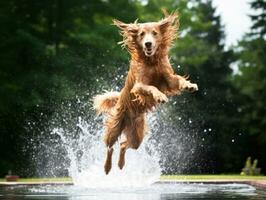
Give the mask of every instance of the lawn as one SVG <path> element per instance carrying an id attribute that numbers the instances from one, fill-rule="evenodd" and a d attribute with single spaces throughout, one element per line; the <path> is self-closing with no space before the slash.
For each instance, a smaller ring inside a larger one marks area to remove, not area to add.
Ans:
<path id="1" fill-rule="evenodd" d="M 198 181 L 205 180 L 203 181 L 222 180 L 233 180 L 231 181 L 238 180 L 266 180 L 266 176 L 250 176 L 230 175 L 162 175 L 160 179 L 163 180 L 170 180 L 189 181 Z M 58 178 L 20 178 L 18 182 L 29 182 L 27 183 L 34 182 L 48 182 L 46 183 L 60 182 L 64 183 L 65 182 L 70 182 L 73 180 L 69 177 L 62 177 Z M 0 179 L 0 182 L 5 182 L 5 179 Z"/>
<path id="2" fill-rule="evenodd" d="M 197 180 L 217 180 L 266 180 L 266 176 L 250 176 L 232 175 L 162 175 L 161 178 L 161 180 Z"/>
<path id="3" fill-rule="evenodd" d="M 58 177 L 54 178 L 55 177 L 51 178 L 21 178 L 17 181 L 20 182 L 25 182 L 29 183 L 33 182 L 37 183 L 35 182 L 48 182 L 46 183 L 55 182 L 63 182 L 61 183 L 68 182 L 72 182 L 72 179 L 69 177 Z M 0 182 L 5 182 L 5 179 L 0 179 Z"/>

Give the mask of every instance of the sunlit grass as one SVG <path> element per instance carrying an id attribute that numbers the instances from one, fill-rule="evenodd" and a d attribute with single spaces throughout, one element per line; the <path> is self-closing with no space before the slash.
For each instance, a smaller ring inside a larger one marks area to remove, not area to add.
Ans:
<path id="1" fill-rule="evenodd" d="M 266 176 L 250 176 L 230 175 L 162 175 L 160 179 L 161 180 L 169 180 L 188 181 L 212 181 L 219 180 L 217 181 L 228 180 L 232 181 L 251 180 L 265 180 L 266 182 Z M 63 183 L 68 182 L 66 183 L 72 182 L 72 179 L 69 177 L 59 177 L 57 178 L 21 178 L 17 181 L 19 182 L 36 183 L 44 182 L 42 183 L 54 183 L 61 182 Z M 3 179 L 0 179 L 0 182 L 5 182 L 5 179 L 1 178 Z"/>
<path id="2" fill-rule="evenodd" d="M 46 183 L 55 182 L 63 182 L 61 183 L 68 182 L 72 182 L 72 178 L 68 177 L 58 177 L 54 178 L 54 177 L 52 178 L 22 178 L 18 179 L 17 183 L 18 182 L 25 182 L 29 183 L 34 182 L 34 183 L 39 182 L 48 182 Z M 0 179 L 0 182 L 5 182 L 5 179 Z"/>
<path id="3" fill-rule="evenodd" d="M 211 180 L 209 181 L 214 180 L 266 180 L 266 176 L 250 176 L 232 175 L 163 175 L 162 177 L 161 175 L 161 180 Z"/>

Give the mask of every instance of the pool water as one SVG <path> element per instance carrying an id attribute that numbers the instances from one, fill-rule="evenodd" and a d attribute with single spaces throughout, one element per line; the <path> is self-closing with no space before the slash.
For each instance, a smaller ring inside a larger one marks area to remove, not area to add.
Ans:
<path id="1" fill-rule="evenodd" d="M 8 186 L 0 187 L 0 199 L 13 200 L 22 200 L 26 199 L 39 200 L 112 200 L 168 200 L 191 199 L 213 199 L 217 200 L 221 199 L 250 200 L 266 200 L 266 191 L 256 189 L 252 186 L 244 184 L 198 184 L 160 183 L 145 187 L 126 187 L 114 188 L 110 187 L 106 188 L 90 188 L 78 186 L 63 185 L 57 186 L 53 185 L 37 186 Z"/>

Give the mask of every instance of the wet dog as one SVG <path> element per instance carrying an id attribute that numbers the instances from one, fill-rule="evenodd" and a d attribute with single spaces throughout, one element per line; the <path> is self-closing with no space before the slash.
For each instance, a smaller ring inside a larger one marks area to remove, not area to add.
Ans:
<path id="1" fill-rule="evenodd" d="M 175 74 L 172 68 L 169 60 L 168 53 L 172 43 L 176 39 L 179 26 L 179 22 L 177 13 L 173 13 L 165 16 L 160 22 L 140 23 L 135 22 L 128 24 L 115 20 L 113 22 L 121 31 L 123 37 L 122 46 L 126 47 L 131 56 L 130 67 L 123 89 L 119 92 L 110 92 L 94 97 L 94 106 L 98 113 L 105 113 L 108 115 L 105 123 L 105 132 L 104 141 L 107 147 L 107 156 L 104 167 L 105 173 L 108 174 L 112 166 L 112 161 L 113 145 L 121 135 L 120 148 L 120 152 L 118 165 L 121 170 L 125 164 L 125 153 L 128 148 L 138 149 L 146 133 L 145 114 L 161 103 L 168 102 L 167 96 L 177 95 L 184 91 L 194 92 L 198 90 L 198 85 L 192 83 L 185 77 Z"/>

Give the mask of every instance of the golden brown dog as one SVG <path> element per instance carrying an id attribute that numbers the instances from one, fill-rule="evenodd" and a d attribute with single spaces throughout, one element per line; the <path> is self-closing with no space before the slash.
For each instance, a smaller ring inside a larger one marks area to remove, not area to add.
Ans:
<path id="1" fill-rule="evenodd" d="M 125 153 L 128 148 L 137 149 L 140 145 L 145 135 L 145 113 L 153 108 L 160 103 L 167 102 L 167 96 L 179 94 L 183 91 L 195 91 L 199 89 L 196 84 L 191 83 L 184 77 L 175 74 L 170 64 L 168 56 L 169 49 L 173 41 L 176 37 L 179 26 L 179 22 L 177 12 L 167 16 L 159 22 L 143 23 L 135 23 L 127 24 L 117 20 L 113 21 L 116 26 L 121 29 L 121 34 L 123 37 L 122 45 L 127 48 L 131 56 L 130 67 L 124 86 L 121 92 L 111 92 L 101 95 L 97 95 L 94 99 L 94 106 L 98 113 L 107 113 L 108 115 L 105 125 L 105 134 L 104 141 L 108 148 L 106 161 L 104 167 L 106 174 L 110 171 L 112 164 L 113 145 L 121 135 L 120 148 L 120 152 L 118 165 L 121 170 L 125 163 Z"/>

